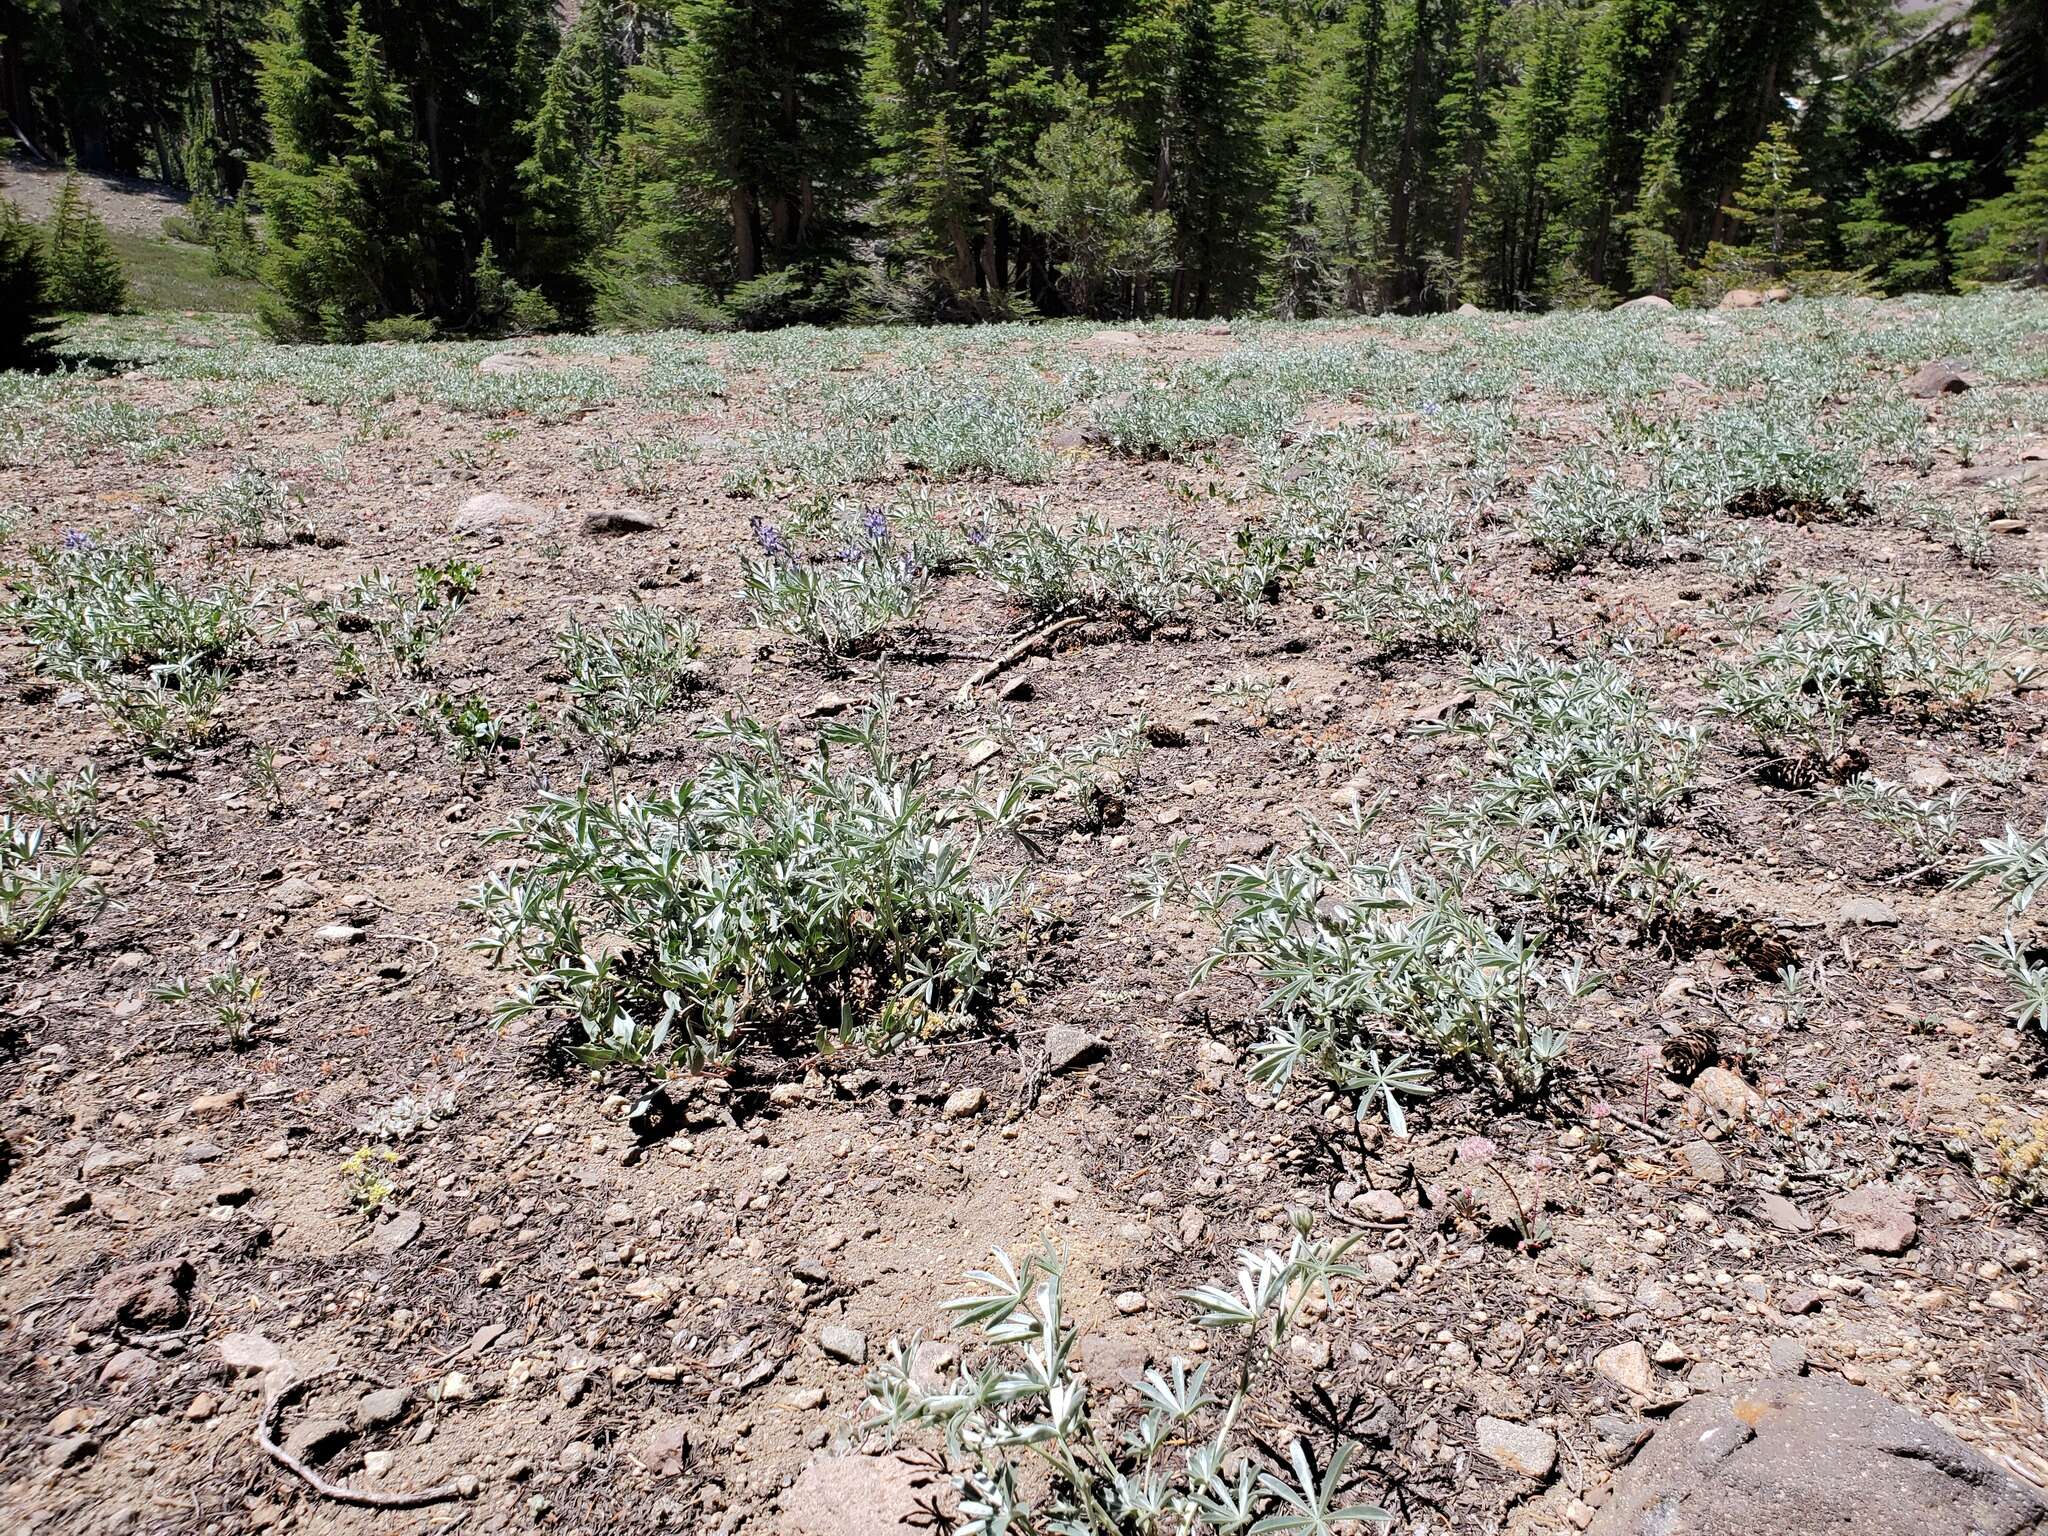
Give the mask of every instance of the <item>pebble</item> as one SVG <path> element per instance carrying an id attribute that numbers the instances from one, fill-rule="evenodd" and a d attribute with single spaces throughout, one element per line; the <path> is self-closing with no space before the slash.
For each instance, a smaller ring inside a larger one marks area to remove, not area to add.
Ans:
<path id="1" fill-rule="evenodd" d="M 360 1398 L 356 1406 L 357 1423 L 366 1429 L 395 1423 L 403 1416 L 409 1401 L 409 1393 L 402 1386 L 371 1391 Z"/>
<path id="2" fill-rule="evenodd" d="M 820 1349 L 827 1357 L 852 1365 L 864 1364 L 867 1356 L 867 1338 L 860 1331 L 842 1324 L 828 1324 L 820 1329 L 817 1338 Z"/>
<path id="3" fill-rule="evenodd" d="M 1549 1474 L 1556 1462 L 1557 1442 L 1553 1435 L 1532 1426 L 1490 1416 L 1481 1416 L 1477 1422 L 1477 1444 L 1480 1454 L 1504 1468 L 1533 1479 L 1541 1479 Z"/>
<path id="4" fill-rule="evenodd" d="M 981 1111 L 986 1102 L 986 1091 L 978 1086 L 957 1090 L 945 1099 L 941 1112 L 946 1119 L 960 1119 L 970 1117 Z"/>
<path id="5" fill-rule="evenodd" d="M 1106 1042 L 1087 1032 L 1068 1024 L 1054 1024 L 1048 1030 L 1045 1041 L 1046 1071 L 1055 1075 L 1070 1071 L 1088 1063 L 1107 1051 Z"/>
<path id="6" fill-rule="evenodd" d="M 1717 1186 L 1725 1184 L 1727 1180 L 1726 1165 L 1717 1149 L 1706 1140 L 1694 1140 L 1679 1147 L 1679 1155 L 1691 1176 L 1700 1183 Z"/>
<path id="7" fill-rule="evenodd" d="M 1118 1312 L 1124 1315 L 1133 1315 L 1146 1311 L 1149 1305 L 1148 1299 L 1143 1292 L 1134 1290 L 1121 1293 L 1114 1299 Z"/>

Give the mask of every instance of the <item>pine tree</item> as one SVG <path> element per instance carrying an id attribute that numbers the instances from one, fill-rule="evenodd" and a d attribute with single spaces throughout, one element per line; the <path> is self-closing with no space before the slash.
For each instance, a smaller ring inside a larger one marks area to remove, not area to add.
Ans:
<path id="1" fill-rule="evenodd" d="M 278 159 L 259 167 L 258 181 L 271 225 L 262 272 L 276 299 L 262 313 L 267 327 L 284 339 L 361 340 L 372 322 L 404 316 L 436 317 L 452 313 L 451 290 L 443 283 L 440 256 L 452 233 L 452 217 L 429 170 L 406 93 L 386 72 L 376 40 L 364 26 L 361 6 L 351 6 L 332 72 L 314 62 L 325 43 L 324 33 L 312 28 L 282 39 L 266 63 L 266 89 Z M 309 0 L 298 14 L 318 11 Z"/>
<path id="2" fill-rule="evenodd" d="M 46 291 L 46 272 L 42 241 L 11 203 L 0 198 L 0 369 L 19 369 L 37 366 L 44 360 L 52 328 L 52 307 Z"/>
<path id="3" fill-rule="evenodd" d="M 868 161 L 860 89 L 862 17 L 848 0 L 684 0 L 678 11 L 687 41 L 662 51 L 633 73 L 635 89 L 624 100 L 627 127 L 622 144 L 635 209 L 620 239 L 621 256 L 651 281 L 699 283 L 722 294 L 736 294 L 747 285 L 788 272 L 799 280 L 768 283 L 757 291 L 765 305 L 782 306 L 812 290 L 832 263 L 843 259 Z"/>
<path id="4" fill-rule="evenodd" d="M 1179 264 L 1172 286 L 1172 313 L 1186 317 L 1236 312 L 1256 296 L 1264 262 L 1272 188 L 1261 136 L 1260 67 L 1251 43 L 1249 17 L 1240 0 L 1184 0 L 1161 160 L 1167 167 L 1167 205 L 1175 226 Z"/>
<path id="5" fill-rule="evenodd" d="M 1630 272 L 1635 285 L 1640 291 L 1669 298 L 1683 275 L 1683 256 L 1673 229 L 1682 209 L 1678 164 L 1678 123 L 1676 111 L 1667 108 L 1646 148 L 1642 182 L 1635 206 L 1622 222 L 1630 241 Z"/>
<path id="6" fill-rule="evenodd" d="M 86 199 L 77 171 L 67 174 L 50 220 L 46 254 L 46 295 L 58 310 L 88 313 L 115 313 L 126 307 L 129 300 L 128 283 L 104 222 Z"/>
<path id="7" fill-rule="evenodd" d="M 1778 280 L 1794 269 L 1812 265 L 1817 243 L 1816 218 L 1826 201 L 1805 186 L 1802 157 L 1787 124 L 1778 121 L 1759 140 L 1744 167 L 1742 183 L 1727 211 L 1729 218 L 1748 232 L 1749 238 L 1736 250 L 1739 258 L 1763 277 Z"/>
<path id="8" fill-rule="evenodd" d="M 1172 232 L 1169 219 L 1146 208 L 1145 186 L 1131 169 L 1118 126 L 1071 83 L 1059 96 L 1060 115 L 1038 140 L 1030 166 L 1017 177 L 1009 208 L 1021 221 L 1051 238 L 1060 263 L 1059 288 L 1069 310 L 1079 315 L 1131 309 L 1153 275 L 1169 258 Z"/>
<path id="9" fill-rule="evenodd" d="M 2017 281 L 2036 285 L 2048 283 L 2048 128 L 2035 137 L 2027 158 L 2019 165 L 2011 192 L 1979 204 L 1953 221 L 1949 228 L 1959 282 L 1967 287 L 2002 281 Z"/>

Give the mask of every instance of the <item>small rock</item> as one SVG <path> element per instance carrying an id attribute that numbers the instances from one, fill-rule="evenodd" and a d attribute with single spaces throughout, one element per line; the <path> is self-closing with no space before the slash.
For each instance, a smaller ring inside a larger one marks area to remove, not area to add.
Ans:
<path id="1" fill-rule="evenodd" d="M 341 1449 L 353 1435 L 352 1427 L 340 1419 L 329 1417 L 315 1417 L 302 1420 L 293 1426 L 283 1442 L 283 1448 L 289 1453 L 311 1463 L 324 1462 Z"/>
<path id="2" fill-rule="evenodd" d="M 1730 1122 L 1745 1120 L 1762 1107 L 1762 1096 L 1737 1074 L 1718 1065 L 1703 1068 L 1691 1085 L 1692 1092 L 1706 1108 L 1722 1119 Z"/>
<path id="3" fill-rule="evenodd" d="M 356 1416 L 358 1424 L 367 1429 L 395 1423 L 403 1417 L 409 1402 L 409 1393 L 403 1386 L 374 1390 L 363 1395 L 356 1404 Z"/>
<path id="4" fill-rule="evenodd" d="M 1971 388 L 1970 382 L 1950 363 L 1938 359 L 1921 365 L 1906 381 L 1905 390 L 1910 397 L 1924 399 L 1965 392 Z"/>
<path id="5" fill-rule="evenodd" d="M 365 929 L 346 923 L 333 923 L 318 929 L 313 936 L 317 942 L 332 945 L 351 945 L 359 942 L 365 937 Z"/>
<path id="6" fill-rule="evenodd" d="M 1601 1351 L 1594 1360 L 1595 1371 L 1647 1405 L 1666 1404 L 1676 1399 L 1653 1374 L 1648 1352 L 1640 1341 L 1630 1340 Z"/>
<path id="7" fill-rule="evenodd" d="M 1796 1204 L 1784 1196 L 1769 1191 L 1757 1194 L 1754 1201 L 1756 1213 L 1772 1226 L 1783 1231 L 1795 1233 L 1811 1232 L 1813 1225 L 1812 1219 Z"/>
<path id="8" fill-rule="evenodd" d="M 394 1255 L 417 1238 L 422 1228 L 422 1219 L 416 1211 L 399 1211 L 372 1230 L 371 1245 L 384 1255 Z"/>
<path id="9" fill-rule="evenodd" d="M 960 1119 L 972 1116 L 981 1111 L 986 1102 L 986 1094 L 983 1088 L 976 1086 L 957 1090 L 946 1098 L 941 1110 L 945 1119 Z"/>
<path id="10" fill-rule="evenodd" d="M 1718 308 L 1725 310 L 1743 310 L 1760 308 L 1764 302 L 1764 296 L 1757 291 L 1745 288 L 1736 288 L 1728 291 L 1719 302 Z"/>
<path id="11" fill-rule="evenodd" d="M 690 1428 L 687 1422 L 678 1416 L 656 1422 L 635 1443 L 633 1455 L 641 1464 L 659 1475 L 672 1476 L 680 1474 L 689 1463 L 691 1456 Z"/>
<path id="12" fill-rule="evenodd" d="M 1892 927 L 1898 924 L 1899 918 L 1889 904 L 1879 898 L 1867 896 L 1853 896 L 1843 899 L 1837 906 L 1836 921 L 1845 926 L 1865 926 Z"/>
<path id="13" fill-rule="evenodd" d="M 256 1191 L 253 1185 L 242 1180 L 217 1187 L 213 1196 L 214 1204 L 237 1209 L 255 1197 Z"/>
<path id="14" fill-rule="evenodd" d="M 90 1437 L 85 1435 L 72 1435 L 54 1441 L 44 1452 L 44 1463 L 55 1469 L 69 1468 L 91 1457 L 98 1449 L 97 1443 Z"/>
<path id="15" fill-rule="evenodd" d="M 1783 1314 L 1793 1316 L 1805 1315 L 1812 1312 L 1820 1305 L 1821 1299 L 1820 1294 L 1815 1290 L 1803 1288 L 1788 1292 L 1781 1300 L 1779 1309 Z"/>
<path id="16" fill-rule="evenodd" d="M 1917 1240 L 1917 1225 L 1912 1197 L 1881 1181 L 1865 1184 L 1836 1200 L 1828 1211 L 1833 1223 L 1847 1230 L 1855 1246 L 1862 1251 L 1890 1255 L 1903 1253 Z"/>
<path id="17" fill-rule="evenodd" d="M 1071 1025 L 1055 1024 L 1048 1030 L 1045 1042 L 1046 1070 L 1055 1075 L 1073 1070 L 1094 1060 L 1107 1052 L 1106 1043 L 1099 1038 Z"/>
<path id="18" fill-rule="evenodd" d="M 322 899 L 323 891 L 311 881 L 302 877 L 292 877 L 281 882 L 271 890 L 266 904 L 274 911 L 281 912 L 296 911 L 313 905 Z"/>
<path id="19" fill-rule="evenodd" d="M 510 496 L 495 492 L 485 492 L 469 497 L 458 511 L 450 529 L 456 536 L 479 538 L 488 543 L 502 543 L 507 532 L 527 528 L 540 521 L 544 515 L 539 508 Z"/>
<path id="20" fill-rule="evenodd" d="M 867 1341 L 865 1335 L 856 1329 L 841 1324 L 829 1324 L 821 1328 L 817 1336 L 819 1347 L 827 1357 L 852 1365 L 864 1364 L 867 1354 Z"/>
<path id="21" fill-rule="evenodd" d="M 187 1113 L 194 1118 L 205 1118 L 226 1113 L 240 1106 L 244 1100 L 244 1091 L 237 1087 L 195 1097 L 187 1106 Z"/>
<path id="22" fill-rule="evenodd" d="M 612 508 L 596 510 L 585 517 L 581 526 L 586 535 L 608 537 L 625 536 L 655 531 L 661 526 L 658 520 L 646 514 L 626 509 Z"/>
<path id="23" fill-rule="evenodd" d="M 1147 1310 L 1149 1303 L 1144 1292 L 1134 1290 L 1121 1293 L 1114 1299 L 1118 1312 L 1124 1315 L 1133 1315 Z"/>
<path id="24" fill-rule="evenodd" d="M 1780 1337 L 1771 1340 L 1768 1349 L 1769 1366 L 1773 1374 L 1779 1376 L 1798 1376 L 1805 1372 L 1807 1361 L 1807 1347 L 1802 1340 L 1789 1337 Z"/>
<path id="25" fill-rule="evenodd" d="M 1727 1183 L 1727 1173 L 1725 1163 L 1718 1151 L 1711 1143 L 1704 1140 L 1694 1140 L 1679 1147 L 1679 1155 L 1693 1178 L 1703 1184 L 1718 1186 Z"/>
<path id="26" fill-rule="evenodd" d="M 1406 1220 L 1408 1213 L 1402 1198 L 1392 1190 L 1368 1189 L 1357 1194 L 1349 1203 L 1352 1209 L 1362 1215 L 1377 1220 L 1395 1222 Z"/>
<path id="27" fill-rule="evenodd" d="M 373 1479 L 381 1479 L 389 1474 L 396 1462 L 396 1453 L 384 1450 L 372 1450 L 363 1455 L 364 1472 Z"/>
<path id="28" fill-rule="evenodd" d="M 201 1392 L 194 1397 L 183 1411 L 183 1417 L 190 1422 L 203 1422 L 211 1418 L 218 1412 L 219 1400 L 213 1393 Z"/>
<path id="29" fill-rule="evenodd" d="M 1676 308 L 1670 299 L 1656 294 L 1646 294 L 1617 305 L 1616 309 L 1632 311 L 1668 311 Z"/>
<path id="30" fill-rule="evenodd" d="M 123 1265 L 111 1271 L 98 1282 L 75 1320 L 78 1328 L 87 1333 L 101 1333 L 120 1327 L 141 1331 L 154 1331 L 178 1327 L 185 1321 L 196 1273 L 189 1260 L 177 1259 Z"/>
<path id="31" fill-rule="evenodd" d="M 244 1331 L 229 1334 L 221 1340 L 217 1347 L 222 1363 L 240 1375 L 267 1373 L 281 1362 L 283 1356 L 278 1346 L 260 1332 Z"/>
<path id="32" fill-rule="evenodd" d="M 1558 1445 L 1553 1435 L 1535 1427 L 1489 1416 L 1481 1416 L 1477 1422 L 1477 1446 L 1480 1453 L 1504 1468 L 1535 1480 L 1546 1477 L 1555 1465 Z"/>

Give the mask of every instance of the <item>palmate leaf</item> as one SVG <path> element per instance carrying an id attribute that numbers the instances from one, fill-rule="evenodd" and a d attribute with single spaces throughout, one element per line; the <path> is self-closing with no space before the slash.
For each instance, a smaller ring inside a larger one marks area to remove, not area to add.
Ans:
<path id="1" fill-rule="evenodd" d="M 1250 1536 L 1335 1536 L 1341 1525 L 1374 1525 L 1384 1528 L 1392 1523 L 1392 1514 L 1374 1505 L 1341 1505 L 1344 1469 L 1356 1448 L 1349 1442 L 1339 1442 L 1331 1453 L 1327 1467 L 1318 1478 L 1307 1445 L 1297 1439 L 1289 1447 L 1292 1483 L 1269 1472 L 1260 1474 L 1260 1491 L 1287 1507 L 1283 1510 L 1263 1517 L 1250 1527 Z"/>

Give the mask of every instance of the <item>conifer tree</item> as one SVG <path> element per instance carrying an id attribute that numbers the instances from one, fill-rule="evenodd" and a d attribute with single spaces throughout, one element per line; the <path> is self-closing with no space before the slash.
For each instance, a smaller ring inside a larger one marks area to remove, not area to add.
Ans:
<path id="1" fill-rule="evenodd" d="M 52 326 L 52 307 L 46 292 L 46 271 L 42 242 L 35 230 L 21 217 L 12 203 L 0 198 L 0 368 L 17 369 L 35 366 L 44 359 Z"/>
<path id="2" fill-rule="evenodd" d="M 1682 277 L 1685 263 L 1673 229 L 1681 212 L 1681 188 L 1678 166 L 1678 123 L 1675 111 L 1667 107 L 1646 149 L 1642 182 L 1635 206 L 1623 221 L 1630 243 L 1630 272 L 1636 287 L 1643 292 L 1669 298 Z"/>
<path id="3" fill-rule="evenodd" d="M 1050 237 L 1060 270 L 1059 287 L 1068 309 L 1077 315 L 1130 310 L 1170 253 L 1172 230 L 1166 215 L 1147 209 L 1144 185 L 1130 167 L 1118 125 L 1070 83 L 1059 98 L 1060 115 L 1038 140 L 1031 165 L 1018 176 L 1008 207 L 1019 219 Z"/>
<path id="4" fill-rule="evenodd" d="M 1774 123 L 1753 150 L 1744 168 L 1742 183 L 1728 210 L 1728 217 L 1748 232 L 1749 237 L 1738 249 L 1739 257 L 1762 276 L 1779 280 L 1793 269 L 1812 265 L 1816 245 L 1815 220 L 1825 200 L 1805 186 L 1803 160 L 1787 123 Z"/>
<path id="5" fill-rule="evenodd" d="M 49 223 L 45 287 L 48 300 L 57 310 L 90 313 L 114 313 L 126 307 L 130 296 L 127 280 L 105 224 L 86 199 L 76 170 L 67 174 Z"/>
<path id="6" fill-rule="evenodd" d="M 452 233 L 450 209 L 441 198 L 418 140 L 406 92 L 388 76 L 359 6 L 351 7 L 338 49 L 324 65 L 327 37 L 318 25 L 281 37 L 266 62 L 266 100 L 270 105 L 275 158 L 258 168 L 258 185 L 268 214 L 270 235 L 261 271 L 275 298 L 262 314 L 268 328 L 284 339 L 360 340 L 372 322 L 402 316 L 436 317 L 451 309 L 439 265 L 441 249 Z M 299 15 L 318 11 L 314 0 L 305 0 Z"/>
<path id="7" fill-rule="evenodd" d="M 2048 282 L 2048 128 L 2033 140 L 2030 152 L 2017 171 L 2012 191 L 1968 211 L 1950 224 L 1950 240 L 1957 253 L 1957 277 L 1965 287 L 2009 280 L 2037 285 Z"/>

